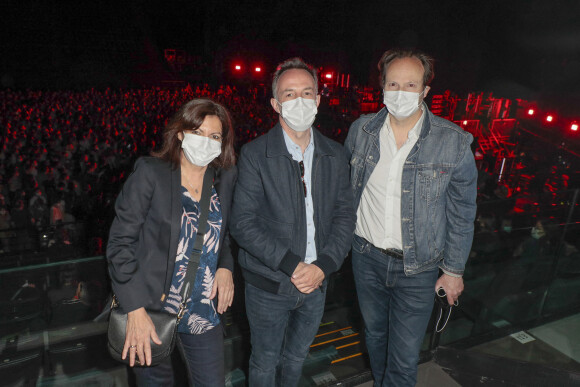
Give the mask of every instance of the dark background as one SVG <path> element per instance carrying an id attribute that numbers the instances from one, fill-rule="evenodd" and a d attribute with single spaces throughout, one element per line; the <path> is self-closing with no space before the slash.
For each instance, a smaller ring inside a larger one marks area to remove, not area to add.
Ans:
<path id="1" fill-rule="evenodd" d="M 167 48 L 183 49 L 197 59 L 201 66 L 192 70 L 201 80 L 226 81 L 234 60 L 263 65 L 265 83 L 277 63 L 295 54 L 316 65 L 351 75 L 351 84 L 378 86 L 376 64 L 382 52 L 393 46 L 408 46 L 423 49 L 436 58 L 434 89 L 439 92 L 449 89 L 461 94 L 471 91 L 493 92 L 495 96 L 539 101 L 540 107 L 556 109 L 564 116 L 578 115 L 580 108 L 580 2 L 576 0 L 484 1 L 449 0 L 382 1 L 310 0 L 266 1 L 262 0 L 215 1 L 86 1 L 4 0 L 0 6 L 2 24 L 0 70 L 2 87 L 49 89 L 151 86 L 175 77 L 163 59 L 163 50 Z"/>

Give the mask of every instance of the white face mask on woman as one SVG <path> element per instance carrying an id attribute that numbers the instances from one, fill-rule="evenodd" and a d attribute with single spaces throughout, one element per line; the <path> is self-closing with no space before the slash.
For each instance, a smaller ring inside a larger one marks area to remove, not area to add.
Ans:
<path id="1" fill-rule="evenodd" d="M 221 154 L 221 143 L 217 141 L 204 136 L 198 135 L 191 133 L 185 133 L 182 142 L 182 148 L 188 161 L 197 166 L 203 167 L 207 165 Z"/>
<path id="2" fill-rule="evenodd" d="M 389 113 L 398 119 L 404 119 L 409 117 L 419 109 L 419 105 L 420 97 L 425 91 L 418 93 L 399 90 L 397 91 L 384 91 L 384 103 L 386 106 Z"/>
<path id="3" fill-rule="evenodd" d="M 317 113 L 316 99 L 306 99 L 299 97 L 292 100 L 286 101 L 282 103 L 278 102 L 281 106 L 280 114 L 283 119 L 290 128 L 297 132 L 303 132 L 309 129 L 314 121 Z"/>

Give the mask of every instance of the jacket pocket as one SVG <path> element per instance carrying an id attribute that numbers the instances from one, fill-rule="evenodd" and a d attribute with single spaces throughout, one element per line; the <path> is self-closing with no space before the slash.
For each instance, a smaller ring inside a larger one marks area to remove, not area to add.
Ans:
<path id="1" fill-rule="evenodd" d="M 449 168 L 426 168 L 418 170 L 418 184 L 420 196 L 423 200 L 430 204 L 436 203 L 439 199 L 444 186 L 447 184 L 449 176 Z"/>
<path id="2" fill-rule="evenodd" d="M 362 173 L 364 169 L 364 156 L 355 151 L 352 155 L 350 162 L 350 166 L 351 170 L 350 173 L 351 181 L 351 185 L 355 190 L 362 185 Z"/>

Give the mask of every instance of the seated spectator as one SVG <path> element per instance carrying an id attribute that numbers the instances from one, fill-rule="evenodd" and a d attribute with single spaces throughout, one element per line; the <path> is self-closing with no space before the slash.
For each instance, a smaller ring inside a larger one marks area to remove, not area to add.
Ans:
<path id="1" fill-rule="evenodd" d="M 6 207 L 0 207 L 0 253 L 6 253 L 11 251 L 11 246 L 12 242 L 11 240 L 13 236 L 13 232 L 11 229 L 13 225 L 10 215 Z"/>
<path id="2" fill-rule="evenodd" d="M 555 232 L 556 226 L 551 219 L 544 218 L 536 220 L 533 227 L 530 230 L 530 236 L 519 245 L 515 250 L 513 255 L 521 260 L 519 261 L 523 263 L 535 262 L 544 259 L 553 259 L 559 242 Z"/>
<path id="3" fill-rule="evenodd" d="M 46 197 L 43 194 L 41 189 L 36 189 L 34 196 L 30 200 L 29 205 L 29 209 L 31 217 L 31 223 L 39 230 L 46 226 L 46 222 L 48 215 L 48 205 Z"/>

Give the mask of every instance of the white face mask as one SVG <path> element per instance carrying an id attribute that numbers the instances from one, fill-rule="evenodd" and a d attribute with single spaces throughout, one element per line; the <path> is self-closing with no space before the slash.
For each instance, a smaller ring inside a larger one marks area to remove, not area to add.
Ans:
<path id="1" fill-rule="evenodd" d="M 535 239 L 539 239 L 546 235 L 544 231 L 539 229 L 535 227 L 533 227 L 531 231 L 531 237 Z"/>
<path id="2" fill-rule="evenodd" d="M 419 93 L 403 91 L 399 90 L 400 91 L 384 91 L 384 103 L 386 106 L 389 113 L 398 119 L 404 119 L 409 117 L 416 112 L 419 108 L 420 97 L 424 92 Z"/>
<path id="3" fill-rule="evenodd" d="M 185 133 L 182 142 L 182 148 L 188 161 L 197 166 L 203 167 L 207 165 L 221 154 L 221 143 L 217 141 L 204 136 L 198 135 L 191 133 Z"/>
<path id="4" fill-rule="evenodd" d="M 300 132 L 304 132 L 310 128 L 315 119 L 317 112 L 316 100 L 312 99 L 306 99 L 299 97 L 292 100 L 286 101 L 282 103 L 278 102 L 281 106 L 280 115 L 289 127 L 295 131 Z"/>

